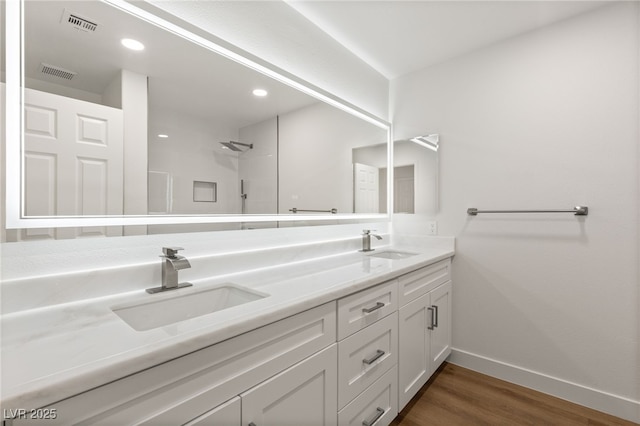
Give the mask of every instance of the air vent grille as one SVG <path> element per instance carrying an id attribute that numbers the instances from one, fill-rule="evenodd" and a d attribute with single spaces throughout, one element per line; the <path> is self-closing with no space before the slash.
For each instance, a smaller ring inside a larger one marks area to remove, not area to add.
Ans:
<path id="1" fill-rule="evenodd" d="M 63 16 L 61 22 L 68 24 L 79 30 L 86 32 L 95 32 L 98 28 L 98 24 L 94 21 L 80 16 L 67 10 L 64 10 Z"/>
<path id="2" fill-rule="evenodd" d="M 63 68 L 43 63 L 41 63 L 39 69 L 41 73 L 52 76 L 64 79 L 69 80 L 73 79 L 77 74 L 77 73 Z"/>

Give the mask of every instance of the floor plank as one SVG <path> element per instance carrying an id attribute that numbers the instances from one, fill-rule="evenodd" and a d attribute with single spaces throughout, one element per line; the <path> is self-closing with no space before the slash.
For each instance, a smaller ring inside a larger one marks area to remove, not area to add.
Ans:
<path id="1" fill-rule="evenodd" d="M 539 392 L 488 376 L 445 362 L 429 381 L 409 403 L 393 422 L 391 426 L 450 426 L 489 425 L 493 426 L 536 425 L 638 426 L 636 424 Z"/>

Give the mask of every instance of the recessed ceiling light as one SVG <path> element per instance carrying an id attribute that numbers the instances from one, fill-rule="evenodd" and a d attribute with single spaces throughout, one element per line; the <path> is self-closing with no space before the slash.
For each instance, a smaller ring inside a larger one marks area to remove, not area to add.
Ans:
<path id="1" fill-rule="evenodd" d="M 158 134 L 158 136 L 157 134 L 158 138 L 168 138 L 169 136 L 165 134 Z"/>
<path id="2" fill-rule="evenodd" d="M 132 50 L 139 51 L 144 50 L 145 46 L 140 42 L 136 40 L 126 38 L 121 40 L 122 45 Z"/>
<path id="3" fill-rule="evenodd" d="M 263 97 L 267 96 L 268 92 L 266 90 L 262 89 L 254 89 L 252 93 L 256 96 L 259 97 Z"/>

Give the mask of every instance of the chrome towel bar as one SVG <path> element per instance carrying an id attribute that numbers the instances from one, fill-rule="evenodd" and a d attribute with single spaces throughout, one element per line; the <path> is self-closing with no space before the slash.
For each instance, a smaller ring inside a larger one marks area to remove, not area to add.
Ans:
<path id="1" fill-rule="evenodd" d="M 326 213 L 337 214 L 337 209 L 334 208 L 329 210 L 306 210 L 300 209 L 293 207 L 295 208 L 289 209 L 289 211 L 294 213 L 303 212 L 309 212 Z"/>
<path id="2" fill-rule="evenodd" d="M 480 213 L 573 213 L 578 216 L 584 216 L 588 215 L 588 207 L 584 206 L 577 206 L 570 210 L 480 210 L 476 208 L 467 208 L 467 214 L 472 216 L 476 216 Z"/>

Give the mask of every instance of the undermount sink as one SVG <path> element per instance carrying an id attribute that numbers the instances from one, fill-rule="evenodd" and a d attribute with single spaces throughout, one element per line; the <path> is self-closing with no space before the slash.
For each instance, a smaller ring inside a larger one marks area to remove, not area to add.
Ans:
<path id="1" fill-rule="evenodd" d="M 404 252 L 402 251 L 387 250 L 371 254 L 368 256 L 375 257 L 395 260 L 404 259 L 417 255 L 417 253 Z"/>
<path id="2" fill-rule="evenodd" d="M 214 288 L 180 294 L 181 290 L 176 290 L 172 297 L 165 296 L 162 300 L 153 300 L 154 296 L 149 296 L 149 300 L 139 301 L 133 303 L 117 305 L 111 308 L 113 312 L 134 329 L 138 331 L 145 331 L 205 315 L 264 298 L 269 295 L 241 287 L 234 284 L 226 284 Z"/>

